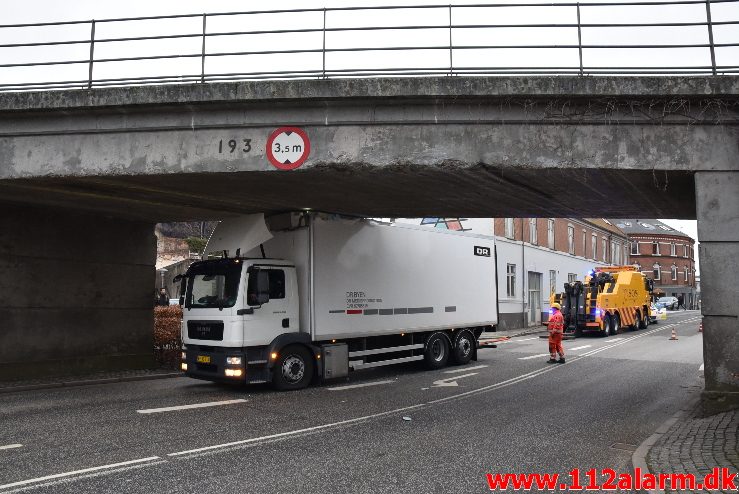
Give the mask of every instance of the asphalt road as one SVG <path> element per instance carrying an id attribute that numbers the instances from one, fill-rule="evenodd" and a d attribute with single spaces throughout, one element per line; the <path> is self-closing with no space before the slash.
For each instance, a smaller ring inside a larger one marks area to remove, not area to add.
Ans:
<path id="1" fill-rule="evenodd" d="M 612 468 L 618 472 L 631 472 L 631 452 L 693 395 L 701 391 L 702 336 L 698 331 L 698 312 L 670 312 L 668 320 L 641 330 L 607 338 L 585 337 L 564 342 L 569 362 L 563 365 L 546 365 L 547 340 L 532 335 L 516 338 L 493 349 L 481 350 L 478 362 L 431 372 L 414 365 L 354 373 L 349 380 L 281 394 L 266 387 L 237 388 L 182 378 L 12 393 L 0 397 L 0 492 L 102 493 L 309 492 L 489 492 L 485 473 L 566 473 L 575 468 Z M 208 407 L 160 409 L 226 401 Z M 671 328 L 677 329 L 678 341 L 669 340 Z"/>

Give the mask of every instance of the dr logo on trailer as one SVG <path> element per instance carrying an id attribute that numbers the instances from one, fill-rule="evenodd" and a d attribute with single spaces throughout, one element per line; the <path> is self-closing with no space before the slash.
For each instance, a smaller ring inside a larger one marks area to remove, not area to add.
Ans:
<path id="1" fill-rule="evenodd" d="M 302 129 L 294 127 L 281 127 L 272 132 L 269 137 L 267 143 L 267 156 L 272 165 L 281 170 L 292 170 L 302 165 L 306 160 L 310 152 L 310 142 L 307 135 Z"/>

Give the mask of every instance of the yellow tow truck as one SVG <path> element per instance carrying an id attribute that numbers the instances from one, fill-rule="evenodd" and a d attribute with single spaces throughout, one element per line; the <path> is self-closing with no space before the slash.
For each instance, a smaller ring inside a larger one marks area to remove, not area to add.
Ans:
<path id="1" fill-rule="evenodd" d="M 653 281 L 637 270 L 636 266 L 607 266 L 594 268 L 584 280 L 565 284 L 565 291 L 560 294 L 553 294 L 550 301 L 560 303 L 564 321 L 565 333 L 580 336 L 585 332 L 598 332 L 603 337 L 618 334 L 625 326 L 634 330 L 647 328 L 650 321 L 650 306 L 653 287 Z"/>

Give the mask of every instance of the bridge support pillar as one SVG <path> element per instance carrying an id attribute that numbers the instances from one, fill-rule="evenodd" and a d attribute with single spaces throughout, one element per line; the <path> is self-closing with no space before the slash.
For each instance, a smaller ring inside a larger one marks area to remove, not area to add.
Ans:
<path id="1" fill-rule="evenodd" d="M 47 208 L 41 209 L 17 206 L 4 206 L 0 218 L 0 380 L 25 379 L 121 369 L 153 367 L 152 347 L 154 267 L 156 248 L 153 224 L 120 220 Z"/>
<path id="2" fill-rule="evenodd" d="M 739 406 L 739 171 L 718 171 L 714 172 L 697 172 L 695 178 L 701 281 L 701 302 L 704 329 L 703 340 L 705 371 L 704 403 L 708 411 Z"/>

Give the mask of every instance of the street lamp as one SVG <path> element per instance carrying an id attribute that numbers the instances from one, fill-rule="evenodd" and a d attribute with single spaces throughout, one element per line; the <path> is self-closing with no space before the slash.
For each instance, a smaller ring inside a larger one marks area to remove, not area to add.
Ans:
<path id="1" fill-rule="evenodd" d="M 161 268 L 157 271 L 160 273 L 161 277 L 161 288 L 165 288 L 164 279 L 165 273 L 169 272 L 168 271 L 168 270 L 164 268 Z"/>

